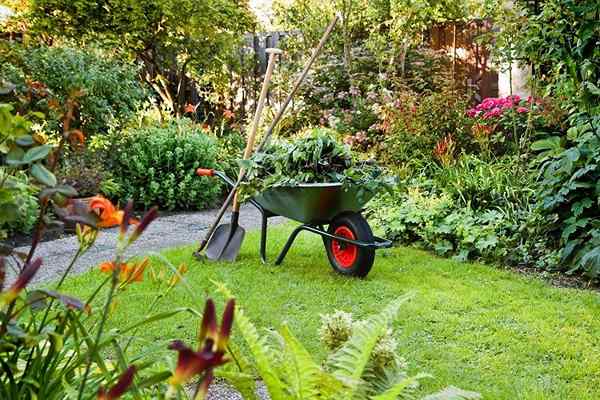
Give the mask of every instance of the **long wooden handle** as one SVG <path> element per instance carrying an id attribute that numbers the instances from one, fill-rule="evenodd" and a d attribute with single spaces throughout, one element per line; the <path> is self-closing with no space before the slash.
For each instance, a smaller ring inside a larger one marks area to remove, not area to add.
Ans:
<path id="1" fill-rule="evenodd" d="M 276 124 L 278 123 L 299 87 L 306 76 L 311 66 L 322 50 L 327 40 L 340 17 L 336 14 L 332 19 L 330 23 L 327 27 L 320 41 L 307 62 L 304 69 L 294 85 L 293 89 L 284 103 L 281 107 L 277 115 L 269 127 L 263 139 L 255 151 L 259 152 L 268 141 Z M 204 249 L 208 242 L 212 237 L 216 229 L 226 210 L 231 203 L 243 178 L 243 174 L 241 174 L 233 186 L 226 199 L 217 213 L 215 219 L 200 243 L 197 253 L 198 254 Z"/>
<path id="2" fill-rule="evenodd" d="M 267 95 L 269 86 L 274 68 L 275 64 L 276 56 L 282 52 L 276 49 L 266 49 L 269 55 L 268 64 L 262 86 L 256 109 L 245 149 L 243 155 L 243 159 L 246 160 L 251 156 L 254 146 L 256 137 Z M 237 189 L 233 202 L 233 212 L 238 212 L 240 207 Z M 244 174 L 244 169 L 241 167 L 238 178 L 240 181 Z"/>

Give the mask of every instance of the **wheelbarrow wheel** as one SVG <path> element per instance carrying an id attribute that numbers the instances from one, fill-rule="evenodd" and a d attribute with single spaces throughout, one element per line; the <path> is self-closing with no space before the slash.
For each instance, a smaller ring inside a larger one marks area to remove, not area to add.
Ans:
<path id="1" fill-rule="evenodd" d="M 374 262 L 375 250 L 371 248 L 361 247 L 332 239 L 324 238 L 324 243 L 330 263 L 335 271 L 341 274 L 350 276 L 365 277 L 369 272 Z M 346 213 L 335 218 L 329 226 L 328 233 L 347 238 L 367 242 L 374 242 L 373 233 L 368 223 L 362 215 L 358 213 Z"/>

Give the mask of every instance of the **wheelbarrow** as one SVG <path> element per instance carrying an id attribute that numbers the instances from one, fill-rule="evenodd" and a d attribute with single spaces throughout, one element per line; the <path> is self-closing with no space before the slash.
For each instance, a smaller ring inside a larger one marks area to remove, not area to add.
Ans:
<path id="1" fill-rule="evenodd" d="M 339 183 L 316 183 L 293 186 L 281 186 L 271 188 L 250 199 L 249 202 L 260 211 L 262 218 L 261 226 L 260 255 L 263 263 L 267 263 L 266 250 L 268 219 L 277 216 L 282 216 L 301 223 L 290 235 L 286 243 L 276 259 L 275 264 L 280 266 L 296 238 L 301 231 L 307 231 L 321 235 L 329 261 L 334 270 L 342 275 L 364 277 L 369 273 L 374 262 L 375 250 L 393 246 L 391 241 L 374 236 L 368 223 L 362 215 L 363 207 L 375 194 L 358 185 L 343 185 Z M 234 186 L 235 182 L 223 172 L 210 169 L 199 169 L 195 172 L 200 176 L 217 176 L 230 186 Z"/>

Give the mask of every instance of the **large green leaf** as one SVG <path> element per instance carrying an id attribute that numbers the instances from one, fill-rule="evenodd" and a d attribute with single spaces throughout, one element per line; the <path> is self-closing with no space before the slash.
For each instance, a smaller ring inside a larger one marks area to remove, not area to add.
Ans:
<path id="1" fill-rule="evenodd" d="M 32 148 L 27 151 L 23 157 L 23 162 L 28 163 L 32 163 L 46 158 L 52 149 L 52 146 L 48 145 L 37 146 Z"/>
<path id="2" fill-rule="evenodd" d="M 56 176 L 40 163 L 34 163 L 31 168 L 31 175 L 37 180 L 41 183 L 47 186 L 52 187 L 56 186 L 57 182 Z"/>

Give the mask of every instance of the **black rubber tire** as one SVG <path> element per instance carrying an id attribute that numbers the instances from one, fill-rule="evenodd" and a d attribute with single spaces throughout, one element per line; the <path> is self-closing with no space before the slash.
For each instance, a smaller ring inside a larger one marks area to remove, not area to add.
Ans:
<path id="1" fill-rule="evenodd" d="M 357 255 L 353 263 L 349 266 L 344 267 L 338 261 L 333 253 L 333 239 L 323 238 L 324 243 L 329 261 L 334 271 L 343 275 L 359 277 L 366 277 L 371 269 L 374 262 L 375 252 L 375 248 L 357 247 Z M 339 227 L 344 226 L 351 230 L 356 240 L 367 242 L 373 242 L 374 239 L 372 231 L 368 223 L 360 213 L 346 213 L 336 217 L 329 226 L 328 233 L 333 234 Z"/>

